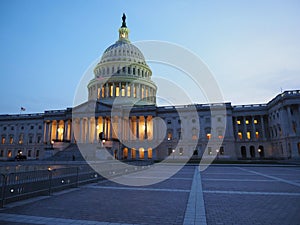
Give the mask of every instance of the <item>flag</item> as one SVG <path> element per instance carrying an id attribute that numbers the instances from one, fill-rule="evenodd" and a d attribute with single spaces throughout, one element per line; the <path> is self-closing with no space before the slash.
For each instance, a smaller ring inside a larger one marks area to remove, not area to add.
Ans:
<path id="1" fill-rule="evenodd" d="M 25 111 L 26 109 L 23 107 L 21 107 L 21 111 Z"/>

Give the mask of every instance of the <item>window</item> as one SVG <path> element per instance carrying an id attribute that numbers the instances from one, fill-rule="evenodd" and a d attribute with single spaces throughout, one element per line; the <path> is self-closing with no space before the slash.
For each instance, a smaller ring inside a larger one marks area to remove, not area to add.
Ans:
<path id="1" fill-rule="evenodd" d="M 32 143 L 33 141 L 33 137 L 31 136 L 29 136 L 28 141 L 28 143 Z"/>
<path id="2" fill-rule="evenodd" d="M 211 139 L 211 134 L 209 133 L 206 134 L 207 138 L 207 139 Z"/>
<path id="3" fill-rule="evenodd" d="M 224 155 L 224 147 L 222 145 L 220 148 L 219 154 L 220 152 L 220 155 Z"/>
<path id="4" fill-rule="evenodd" d="M 260 138 L 259 137 L 259 132 L 257 130 L 255 133 L 256 139 Z"/>
<path id="5" fill-rule="evenodd" d="M 247 139 L 251 139 L 251 132 L 249 131 L 247 131 Z"/>
<path id="6" fill-rule="evenodd" d="M 31 154 L 32 150 L 28 150 L 28 157 L 31 157 Z"/>
<path id="7" fill-rule="evenodd" d="M 36 158 L 39 158 L 39 150 L 37 150 L 36 153 Z"/>
<path id="8" fill-rule="evenodd" d="M 4 150 L 1 150 L 0 153 L 0 157 L 4 157 Z"/>
<path id="9" fill-rule="evenodd" d="M 208 147 L 208 155 L 212 155 L 212 148 L 210 147 Z"/>
<path id="10" fill-rule="evenodd" d="M 3 127 L 4 132 L 7 128 L 5 127 Z"/>
<path id="11" fill-rule="evenodd" d="M 221 116 L 220 118 L 219 116 L 217 119 L 218 122 L 221 122 L 222 120 Z"/>
<path id="12" fill-rule="evenodd" d="M 129 85 L 127 88 L 127 96 L 130 97 L 131 95 L 131 87 Z"/>
<path id="13" fill-rule="evenodd" d="M 171 124 L 171 120 L 167 120 L 167 124 Z"/>
<path id="14" fill-rule="evenodd" d="M 245 122 L 248 126 L 249 123 L 249 120 L 245 120 Z"/>
<path id="15" fill-rule="evenodd" d="M 13 137 L 11 136 L 9 140 L 9 143 L 12 144 L 13 144 Z"/>
<path id="16" fill-rule="evenodd" d="M 241 121 L 239 120 L 237 120 L 237 124 L 240 125 L 241 123 Z"/>
<path id="17" fill-rule="evenodd" d="M 183 148 L 179 148 L 179 155 L 183 155 Z"/>
<path id="18" fill-rule="evenodd" d="M 20 134 L 19 139 L 19 144 L 23 144 L 23 134 Z"/>
<path id="19" fill-rule="evenodd" d="M 2 137 L 1 142 L 1 144 L 5 144 L 5 137 Z"/>
<path id="20" fill-rule="evenodd" d="M 258 120 L 256 119 L 254 119 L 254 124 L 258 124 Z"/>
<path id="21" fill-rule="evenodd" d="M 197 140 L 197 130 L 198 129 L 194 128 L 192 130 L 192 138 L 193 140 Z"/>
<path id="22" fill-rule="evenodd" d="M 14 127 L 12 125 L 11 130 L 14 130 Z"/>
<path id="23" fill-rule="evenodd" d="M 172 152 L 172 148 L 168 148 L 168 155 L 171 155 L 173 151 Z"/>
<path id="24" fill-rule="evenodd" d="M 31 131 L 33 128 L 34 130 L 34 126 L 30 126 Z"/>
<path id="25" fill-rule="evenodd" d="M 8 150 L 7 155 L 8 158 L 11 158 L 12 156 L 12 151 L 10 150 Z"/>
<path id="26" fill-rule="evenodd" d="M 240 130 L 238 133 L 238 138 L 241 140 L 243 137 L 242 132 Z"/>
<path id="27" fill-rule="evenodd" d="M 193 153 L 194 156 L 197 156 L 198 154 L 198 150 L 196 148 Z"/>
<path id="28" fill-rule="evenodd" d="M 167 140 L 171 140 L 172 138 L 172 132 L 170 131 L 168 131 L 167 138 Z"/>
<path id="29" fill-rule="evenodd" d="M 178 120 L 178 124 L 181 124 L 181 120 L 179 118 Z"/>
<path id="30" fill-rule="evenodd" d="M 37 143 L 41 143 L 41 136 L 38 136 L 37 139 Z"/>

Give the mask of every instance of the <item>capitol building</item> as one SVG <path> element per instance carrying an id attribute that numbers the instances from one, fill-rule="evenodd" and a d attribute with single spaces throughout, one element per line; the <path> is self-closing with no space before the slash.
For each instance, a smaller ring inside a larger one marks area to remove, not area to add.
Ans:
<path id="1" fill-rule="evenodd" d="M 126 18 L 123 14 L 123 21 L 119 31 L 119 39 L 105 50 L 100 60 L 94 68 L 94 77 L 87 85 L 88 97 L 87 101 L 79 105 L 61 110 L 51 110 L 33 114 L 10 114 L 0 115 L 0 160 L 12 160 L 21 155 L 29 159 L 45 159 L 53 157 L 61 152 L 79 149 L 83 158 L 89 160 L 95 160 L 103 158 L 103 152 L 107 152 L 111 159 L 130 160 L 152 160 L 202 158 L 212 158 L 216 157 L 220 160 L 294 159 L 300 159 L 300 90 L 291 90 L 280 93 L 270 101 L 264 104 L 234 105 L 230 103 L 184 105 L 172 106 L 156 106 L 156 94 L 159 87 L 153 82 L 151 69 L 147 64 L 142 52 L 129 41 L 129 30 L 126 24 Z"/>

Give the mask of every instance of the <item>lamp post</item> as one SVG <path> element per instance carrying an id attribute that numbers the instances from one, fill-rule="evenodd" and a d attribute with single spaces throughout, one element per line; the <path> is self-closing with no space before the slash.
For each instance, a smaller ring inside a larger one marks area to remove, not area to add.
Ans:
<path id="1" fill-rule="evenodd" d="M 172 151 L 173 157 L 173 161 L 175 158 L 175 149 L 173 149 Z"/>
<path id="2" fill-rule="evenodd" d="M 218 161 L 219 153 L 219 149 L 216 150 L 217 159 Z"/>

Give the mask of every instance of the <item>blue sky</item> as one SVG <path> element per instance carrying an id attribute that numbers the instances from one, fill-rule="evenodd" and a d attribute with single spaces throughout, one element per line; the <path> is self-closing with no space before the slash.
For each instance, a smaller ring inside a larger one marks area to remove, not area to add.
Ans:
<path id="1" fill-rule="evenodd" d="M 101 56 L 104 50 L 117 40 L 123 11 L 127 16 L 127 24 L 131 32 L 130 41 L 153 40 L 167 41 L 178 44 L 194 52 L 206 63 L 213 73 L 226 100 L 235 105 L 240 104 L 265 103 L 277 95 L 281 90 L 300 89 L 300 1 L 278 1 L 274 0 L 252 1 L 241 0 L 231 1 L 179 1 L 175 0 L 157 1 L 141 1 L 49 0 L 0 0 L 0 71 L 1 75 L 0 92 L 1 96 L 0 109 L 0 114 L 9 113 L 19 113 L 20 107 L 25 107 L 27 112 L 40 112 L 51 109 L 62 109 L 72 106 L 73 100 L 77 85 L 88 66 L 97 58 Z M 160 70 L 154 66 L 153 75 L 157 74 L 164 75 L 172 79 L 172 75 Z M 201 103 L 201 99 L 194 98 L 194 102 Z"/>

